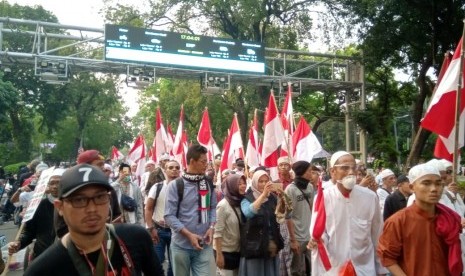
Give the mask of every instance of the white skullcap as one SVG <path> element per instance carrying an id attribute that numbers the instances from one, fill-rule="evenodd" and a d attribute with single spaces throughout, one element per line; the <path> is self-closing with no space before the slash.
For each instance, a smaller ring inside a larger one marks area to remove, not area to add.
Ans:
<path id="1" fill-rule="evenodd" d="M 250 172 L 254 173 L 258 167 L 256 166 L 252 166 L 249 168 L 249 172 Z"/>
<path id="2" fill-rule="evenodd" d="M 389 169 L 385 169 L 379 174 L 381 179 L 383 179 L 392 175 L 395 175 L 393 171 Z"/>
<path id="3" fill-rule="evenodd" d="M 113 171 L 113 169 L 111 165 L 107 163 L 104 164 L 104 169 L 108 170 Z"/>
<path id="4" fill-rule="evenodd" d="M 453 163 L 448 160 L 444 159 L 440 159 L 439 161 L 444 165 L 447 170 L 448 167 L 452 167 L 453 165 Z"/>
<path id="5" fill-rule="evenodd" d="M 62 175 L 66 170 L 67 169 L 57 168 L 55 169 L 54 169 L 51 175 L 52 177 L 55 176 L 59 176 L 61 177 Z"/>
<path id="6" fill-rule="evenodd" d="M 439 171 L 446 171 L 447 166 L 446 168 L 445 166 L 440 160 L 436 159 L 432 159 L 429 161 L 425 163 L 427 164 L 434 167 Z"/>
<path id="7" fill-rule="evenodd" d="M 49 167 L 46 163 L 42 162 L 38 164 L 35 169 L 36 172 L 41 172 L 49 168 Z"/>
<path id="8" fill-rule="evenodd" d="M 350 153 L 345 151 L 339 151 L 335 152 L 331 157 L 330 162 L 330 167 L 333 167 L 340 157 L 347 155 L 350 155 Z"/>
<path id="9" fill-rule="evenodd" d="M 286 163 L 290 164 L 290 162 L 289 157 L 285 156 L 281 157 L 279 157 L 278 160 L 278 165 L 282 163 Z"/>
<path id="10" fill-rule="evenodd" d="M 169 153 L 165 152 L 166 153 L 162 153 L 159 159 L 161 159 L 158 161 L 163 161 L 170 160 L 170 156 Z"/>
<path id="11" fill-rule="evenodd" d="M 156 163 L 152 160 L 148 160 L 145 165 L 145 166 L 150 165 L 156 165 Z"/>
<path id="12" fill-rule="evenodd" d="M 430 165 L 427 163 L 424 164 L 416 165 L 409 170 L 408 177 L 410 183 L 412 184 L 417 180 L 422 177 L 426 175 L 435 175 L 440 176 L 439 170 L 435 167 Z"/>

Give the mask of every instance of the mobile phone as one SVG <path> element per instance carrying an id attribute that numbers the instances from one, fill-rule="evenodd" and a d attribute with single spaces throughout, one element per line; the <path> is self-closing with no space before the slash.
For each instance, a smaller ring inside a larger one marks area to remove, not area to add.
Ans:
<path id="1" fill-rule="evenodd" d="M 273 183 L 272 186 L 272 191 L 275 191 L 282 190 L 282 183 Z"/>
<path id="2" fill-rule="evenodd" d="M 205 244 L 204 240 L 203 239 L 199 239 L 198 242 L 199 246 L 203 248 Z"/>

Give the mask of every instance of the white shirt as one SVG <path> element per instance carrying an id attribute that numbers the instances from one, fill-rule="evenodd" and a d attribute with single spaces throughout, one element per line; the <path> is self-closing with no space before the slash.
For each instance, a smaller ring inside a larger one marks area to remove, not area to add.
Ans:
<path id="1" fill-rule="evenodd" d="M 323 190 L 326 213 L 326 222 L 325 231 L 322 237 L 325 246 L 332 266 L 330 270 L 326 272 L 318 255 L 318 250 L 312 250 L 312 275 L 332 275 L 337 276 L 340 269 L 348 260 L 351 260 L 358 276 L 371 276 L 389 272 L 381 266 L 375 251 L 377 246 L 378 240 L 382 230 L 383 224 L 380 213 L 380 208 L 377 196 L 369 190 L 363 187 L 355 186 L 351 192 L 348 198 L 344 197 L 338 189 L 336 185 Z M 313 215 L 309 233 L 313 233 L 314 219 Z"/>
<path id="2" fill-rule="evenodd" d="M 384 189 L 385 188 L 379 187 L 381 188 L 378 188 L 376 193 L 377 193 L 379 200 L 380 210 L 382 216 L 384 208 L 384 207 L 386 199 L 390 194 L 389 192 Z"/>
<path id="3" fill-rule="evenodd" d="M 462 218 L 464 218 L 465 214 L 465 205 L 460 195 L 457 196 L 445 188 L 439 202 L 443 204 L 453 210 Z M 451 197 L 456 200 L 453 202 L 450 197 Z"/>
<path id="4" fill-rule="evenodd" d="M 147 196 L 148 198 L 155 199 L 156 195 L 157 186 L 159 185 L 163 185 L 160 191 L 159 196 L 156 203 L 152 217 L 153 221 L 159 223 L 164 223 L 164 218 L 165 202 L 167 186 L 168 186 L 167 180 L 164 180 L 162 184 L 158 183 L 157 184 L 152 186 Z"/>

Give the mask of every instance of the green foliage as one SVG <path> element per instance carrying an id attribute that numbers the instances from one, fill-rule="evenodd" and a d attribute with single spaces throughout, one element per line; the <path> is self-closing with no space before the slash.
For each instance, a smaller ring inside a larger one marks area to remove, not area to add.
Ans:
<path id="1" fill-rule="evenodd" d="M 25 162 L 18 162 L 20 163 L 11 164 L 4 167 L 5 173 L 15 174 L 19 173 L 19 171 L 20 167 L 25 166 L 28 164 Z"/>

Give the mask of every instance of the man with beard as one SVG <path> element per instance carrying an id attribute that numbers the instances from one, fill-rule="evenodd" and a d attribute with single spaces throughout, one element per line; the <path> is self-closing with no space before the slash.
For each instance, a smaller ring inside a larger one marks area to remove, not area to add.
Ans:
<path id="1" fill-rule="evenodd" d="M 310 275 L 310 265 L 311 259 L 310 251 L 306 247 L 310 239 L 310 234 L 309 229 L 311 218 L 312 206 L 314 190 L 313 189 L 313 183 L 317 184 L 319 175 L 319 171 L 317 167 L 313 166 L 308 162 L 303 160 L 295 162 L 292 166 L 295 176 L 294 181 L 286 188 L 285 192 L 289 197 L 291 199 L 293 210 L 291 214 L 291 218 L 286 220 L 290 239 L 290 248 L 292 252 L 291 257 L 291 275 Z"/>
<path id="2" fill-rule="evenodd" d="M 325 230 L 320 240 L 311 240 L 308 246 L 312 249 L 312 275 L 335 275 L 346 269 L 355 270 L 356 275 L 367 276 L 384 274 L 389 272 L 380 265 L 379 261 L 375 254 L 375 250 L 383 225 L 381 217 L 379 202 L 376 194 L 367 189 L 356 184 L 356 163 L 354 158 L 349 152 L 339 151 L 332 155 L 330 162 L 332 176 L 336 183 L 323 190 L 324 206 L 326 213 Z M 326 248 L 331 267 L 327 272 L 319 256 L 321 250 L 317 250 L 319 243 L 323 243 Z M 312 220 L 309 233 L 313 233 L 316 220 Z"/>
<path id="3" fill-rule="evenodd" d="M 54 206 L 53 205 L 54 200 L 58 195 L 58 188 L 60 184 L 61 175 L 62 175 L 65 169 L 55 169 L 50 178 L 47 187 L 48 195 L 41 200 L 32 219 L 26 222 L 20 235 L 19 240 L 8 243 L 8 250 L 10 255 L 15 253 L 32 243 L 34 239 L 36 240 L 31 257 L 33 259 L 37 257 L 51 245 L 55 239 L 55 233 L 53 225 Z"/>
<path id="4" fill-rule="evenodd" d="M 54 205 L 67 224 L 69 232 L 50 247 L 29 266 L 24 275 L 65 275 L 69 276 L 80 275 L 143 275 L 162 275 L 161 265 L 156 255 L 151 242 L 151 237 L 143 227 L 129 224 L 106 224 L 110 202 L 110 193 L 111 187 L 105 174 L 97 167 L 86 164 L 81 164 L 68 169 L 61 178 L 61 186 L 58 193 L 58 199 L 54 200 Z"/>

